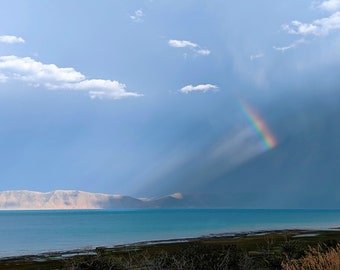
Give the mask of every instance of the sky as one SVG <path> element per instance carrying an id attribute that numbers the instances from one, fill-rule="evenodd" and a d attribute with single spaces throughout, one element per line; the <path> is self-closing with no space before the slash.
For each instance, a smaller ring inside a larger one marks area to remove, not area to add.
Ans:
<path id="1" fill-rule="evenodd" d="M 0 190 L 23 190 L 48 191 L 62 189 L 129 195 L 138 197 L 161 196 L 177 192 L 185 194 L 201 194 L 220 199 L 222 207 L 334 207 L 340 203 L 339 136 L 340 98 L 340 0 L 258 1 L 193 0 L 85 1 L 76 0 L 62 1 L 11 0 L 0 3 Z"/>

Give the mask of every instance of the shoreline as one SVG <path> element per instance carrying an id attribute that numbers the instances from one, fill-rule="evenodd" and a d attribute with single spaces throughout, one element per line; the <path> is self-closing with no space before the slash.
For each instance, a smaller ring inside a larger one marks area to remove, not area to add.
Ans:
<path id="1" fill-rule="evenodd" d="M 236 266 L 246 259 L 251 261 L 259 267 L 253 269 L 262 269 L 261 265 L 266 264 L 269 270 L 280 269 L 280 265 L 287 260 L 288 256 L 291 260 L 295 255 L 300 257 L 313 247 L 340 247 L 340 229 L 335 227 L 330 229 L 291 229 L 246 231 L 235 233 L 222 233 L 205 235 L 198 237 L 143 241 L 109 247 L 105 246 L 100 246 L 89 248 L 39 253 L 34 255 L 27 255 L 9 256 L 0 258 L 0 270 L 14 269 L 19 270 L 27 270 L 38 269 L 42 270 L 57 269 L 71 270 L 78 269 L 106 269 L 107 265 L 117 264 L 119 269 L 145 269 L 145 265 L 152 263 L 158 264 L 170 258 L 174 264 L 181 263 L 185 265 L 189 260 L 196 266 L 189 269 L 212 269 L 208 264 L 202 268 L 204 264 L 211 263 L 215 266 L 222 262 Z M 230 256 L 231 261 L 225 261 L 226 256 Z M 97 268 L 91 267 L 95 264 Z"/>
<path id="2" fill-rule="evenodd" d="M 49 211 L 47 215 L 44 211 L 24 211 L 20 213 L 13 212 L 0 215 L 2 225 L 0 229 L 3 233 L 3 242 L 9 245 L 3 245 L 0 254 L 0 259 L 27 256 L 35 256 L 43 254 L 59 254 L 81 250 L 94 250 L 99 246 L 110 248 L 135 244 L 141 242 L 168 241 L 205 238 L 240 235 L 247 233 L 261 233 L 269 231 L 294 229 L 322 230 L 340 226 L 340 210 L 334 211 L 319 211 L 299 209 L 290 210 L 280 209 L 176 209 L 139 210 L 135 209 L 128 210 L 122 209 L 118 211 L 113 209 L 103 211 L 99 210 Z M 29 217 L 25 223 L 12 229 L 7 226 L 7 222 L 16 222 L 17 218 L 22 216 Z M 28 233 L 24 227 L 33 228 Z M 65 226 L 64 217 L 67 219 L 67 230 Z M 116 222 L 118 216 L 120 222 Z M 82 226 L 78 228 L 79 222 Z"/>
<path id="3" fill-rule="evenodd" d="M 159 245 L 169 245 L 199 241 L 204 241 L 237 239 L 254 236 L 265 236 L 271 234 L 282 235 L 287 234 L 291 234 L 295 237 L 304 237 L 303 235 L 310 237 L 318 236 L 318 233 L 325 232 L 340 232 L 340 227 L 336 228 L 322 229 L 284 229 L 262 230 L 218 233 L 213 233 L 196 237 L 179 238 L 144 241 L 140 241 L 131 243 L 114 245 L 115 246 L 99 246 L 88 248 L 83 248 L 67 250 L 60 250 L 43 252 L 35 254 L 28 254 L 0 257 L 0 264 L 5 261 L 13 261 L 28 260 L 37 261 L 53 259 L 62 259 L 77 256 L 97 255 L 102 250 L 108 250 L 112 251 L 117 250 L 126 250 L 143 248 L 145 247 Z"/>

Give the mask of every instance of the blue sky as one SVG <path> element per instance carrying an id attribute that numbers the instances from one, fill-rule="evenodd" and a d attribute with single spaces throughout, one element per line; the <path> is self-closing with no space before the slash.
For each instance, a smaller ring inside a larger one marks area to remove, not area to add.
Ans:
<path id="1" fill-rule="evenodd" d="M 228 193 L 228 186 L 233 186 L 236 195 L 244 184 L 236 184 L 231 172 L 241 168 L 248 170 L 247 164 L 272 153 L 277 158 L 292 160 L 298 150 L 286 141 L 301 140 L 303 146 L 309 134 L 322 131 L 321 124 L 337 116 L 340 57 L 340 0 L 312 1 L 273 1 L 269 0 L 249 1 L 199 1 L 195 0 L 173 1 L 164 0 L 126 1 L 14 1 L 2 1 L 0 11 L 0 190 L 24 189 L 42 191 L 58 189 L 72 189 L 139 196 L 158 196 L 175 192 L 206 192 L 212 184 L 222 194 Z M 330 172 L 330 154 L 321 157 L 314 163 L 304 160 L 318 147 L 337 134 L 337 130 L 314 138 L 305 155 L 298 160 L 301 164 L 307 164 L 293 191 L 286 189 L 287 194 L 298 194 L 309 180 L 305 177 L 318 162 Z M 264 149 L 263 143 L 242 114 L 240 102 L 245 102 L 255 109 L 279 142 L 274 149 Z M 283 163 L 278 167 L 266 160 L 256 171 L 276 168 L 276 174 L 286 170 Z M 261 185 L 270 186 L 268 192 L 275 191 L 275 185 L 266 185 L 274 176 L 267 176 L 260 181 Z M 311 194 L 317 191 L 317 185 L 311 185 Z M 337 139 L 332 153 L 337 153 Z M 254 192 L 253 197 L 261 197 L 260 192 Z M 285 206 L 285 201 L 279 201 L 278 206 Z M 332 194 L 334 200 L 340 200 L 338 195 Z M 263 206 L 274 199 L 268 197 Z"/>

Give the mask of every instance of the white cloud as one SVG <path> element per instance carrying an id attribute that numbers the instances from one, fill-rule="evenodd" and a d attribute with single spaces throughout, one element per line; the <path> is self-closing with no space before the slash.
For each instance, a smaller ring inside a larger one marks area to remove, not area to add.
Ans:
<path id="1" fill-rule="evenodd" d="M 5 75 L 0 73 L 0 83 L 6 82 L 8 79 L 6 75 L 5 77 Z"/>
<path id="2" fill-rule="evenodd" d="M 274 49 L 278 51 L 284 52 L 285 51 L 296 47 L 296 46 L 295 44 L 291 44 L 291 45 L 280 47 L 273 46 L 273 50 Z"/>
<path id="3" fill-rule="evenodd" d="M 256 59 L 258 59 L 264 57 L 264 54 L 262 53 L 256 53 L 258 54 L 254 54 L 250 55 L 250 60 L 252 61 Z"/>
<path id="4" fill-rule="evenodd" d="M 0 82 L 5 82 L 9 80 L 16 80 L 26 82 L 37 87 L 41 86 L 51 89 L 53 89 L 86 90 L 91 98 L 98 98 L 102 99 L 107 98 L 114 99 L 118 99 L 126 97 L 134 97 L 141 96 L 141 94 L 126 91 L 126 86 L 117 81 L 98 79 L 88 79 L 81 73 L 72 68 L 61 68 L 53 64 L 45 64 L 28 57 L 19 57 L 11 55 L 12 56 L 0 56 Z"/>
<path id="5" fill-rule="evenodd" d="M 168 41 L 168 45 L 171 47 L 178 48 L 188 48 L 192 50 L 197 54 L 199 55 L 206 56 L 210 54 L 211 52 L 210 50 L 204 49 L 196 43 L 186 40 L 179 40 L 171 39 Z M 188 54 L 184 54 L 186 58 L 187 55 Z"/>
<path id="6" fill-rule="evenodd" d="M 203 49 L 199 49 L 201 50 L 197 50 L 196 52 L 201 55 L 206 56 L 210 54 L 211 52 L 209 50 Z"/>
<path id="7" fill-rule="evenodd" d="M 136 10 L 133 15 L 130 15 L 130 19 L 134 22 L 141 22 L 144 20 L 142 19 L 145 15 L 143 11 L 139 9 L 140 10 Z"/>
<path id="8" fill-rule="evenodd" d="M 57 84 L 61 82 L 76 82 L 85 79 L 85 76 L 79 72 L 76 71 L 72 68 L 60 68 L 53 64 L 44 64 L 33 59 L 29 57 L 23 57 L 23 58 L 11 55 L 12 56 L 0 56 L 0 71 L 7 76 L 15 79 L 29 82 L 38 83 L 43 83 L 47 82 L 51 84 Z"/>
<path id="9" fill-rule="evenodd" d="M 169 196 L 173 198 L 175 199 L 179 199 L 177 200 L 183 199 L 183 194 L 178 192 L 176 193 L 174 193 Z"/>
<path id="10" fill-rule="evenodd" d="M 197 48 L 198 46 L 197 44 L 190 41 L 184 40 L 173 40 L 173 39 L 168 41 L 169 46 L 179 48 L 183 48 L 188 47 L 193 48 Z"/>
<path id="11" fill-rule="evenodd" d="M 284 52 L 290 49 L 296 48 L 299 44 L 303 43 L 307 43 L 306 42 L 304 39 L 300 39 L 287 46 L 280 46 L 282 47 L 273 46 L 273 50 L 274 49 L 278 51 Z"/>
<path id="12" fill-rule="evenodd" d="M 15 43 L 25 43 L 25 40 L 21 37 L 14 36 L 8 35 L 4 35 L 0 36 L 0 42 L 12 44 Z"/>
<path id="13" fill-rule="evenodd" d="M 210 90 L 218 89 L 219 88 L 215 85 L 209 84 L 202 84 L 200 85 L 195 86 L 191 85 L 188 85 L 180 89 L 181 92 L 186 94 L 193 91 L 199 91 L 206 92 Z"/>
<path id="14" fill-rule="evenodd" d="M 319 6 L 320 9 L 332 12 L 340 10 L 340 0 L 325 0 L 327 1 L 323 1 Z"/>
<path id="15" fill-rule="evenodd" d="M 340 11 L 338 11 L 331 15 L 331 16 L 320 19 L 315 20 L 311 23 L 303 23 L 299 21 L 293 21 L 289 24 L 286 24 L 282 26 L 284 30 L 288 32 L 289 34 L 304 35 L 308 35 L 323 36 L 327 35 L 332 31 L 334 31 L 340 29 Z"/>
<path id="16" fill-rule="evenodd" d="M 126 91 L 126 85 L 121 83 L 117 81 L 98 79 L 89 79 L 78 82 L 64 84 L 56 86 L 59 88 L 78 90 L 88 90 L 91 98 L 95 98 L 104 99 L 108 98 L 113 99 L 119 99 L 125 97 L 137 97 L 142 95 L 140 94 Z"/>

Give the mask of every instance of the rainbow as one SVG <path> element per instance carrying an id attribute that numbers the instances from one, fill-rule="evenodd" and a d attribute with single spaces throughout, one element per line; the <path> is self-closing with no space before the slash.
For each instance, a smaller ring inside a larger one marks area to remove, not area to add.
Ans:
<path id="1" fill-rule="evenodd" d="M 261 140 L 263 144 L 267 151 L 268 150 L 273 148 L 277 145 L 277 141 L 275 137 L 268 127 L 265 122 L 255 110 L 251 108 L 248 104 L 243 101 L 240 101 L 242 111 L 246 118 L 249 122 L 252 127 Z"/>

